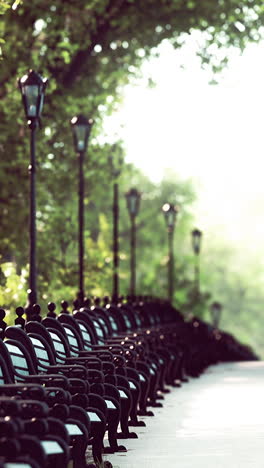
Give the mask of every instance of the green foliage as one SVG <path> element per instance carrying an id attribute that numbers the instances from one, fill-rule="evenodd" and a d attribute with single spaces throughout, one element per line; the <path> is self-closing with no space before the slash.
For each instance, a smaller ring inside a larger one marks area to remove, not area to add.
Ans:
<path id="1" fill-rule="evenodd" d="M 211 292 L 205 304 L 203 315 L 206 320 L 211 321 L 210 306 L 213 301 L 219 301 L 222 305 L 222 311 L 220 321 L 220 327 L 232 333 L 243 342 L 250 343 L 258 354 L 263 357 L 264 353 L 262 334 L 262 306 L 264 298 L 263 293 L 263 276 L 262 265 L 253 257 L 246 262 L 239 249 L 231 248 L 226 241 L 220 238 L 211 238 L 208 234 L 208 238 L 204 240 L 204 249 L 202 253 L 201 272 L 201 287 L 204 294 Z"/>
<path id="2" fill-rule="evenodd" d="M 10 9 L 10 1 L 4 0 L 0 0 L 0 15 L 2 15 L 6 12 L 9 7 Z"/>
<path id="3" fill-rule="evenodd" d="M 11 262 L 1 263 L 0 290 L 0 300 L 1 306 L 8 309 L 14 307 L 15 307 L 19 304 L 25 304 L 26 300 L 26 288 L 27 279 L 28 272 L 26 268 L 23 268 L 19 275 L 17 272 L 16 265 Z"/>
<path id="4" fill-rule="evenodd" d="M 112 189 L 113 175 L 109 156 L 123 152 L 119 141 L 115 147 L 102 141 L 103 119 L 114 111 L 121 97 L 123 86 L 140 73 L 140 66 L 146 58 L 157 53 L 157 46 L 165 39 L 169 39 L 177 49 L 183 44 L 187 34 L 195 30 L 204 32 L 199 53 L 204 66 L 210 66 L 214 72 L 226 64 L 226 57 L 221 50 L 222 46 L 236 46 L 243 49 L 249 40 L 259 40 L 263 31 L 264 8 L 261 1 L 241 0 L 226 1 L 190 0 L 183 2 L 179 0 L 145 0 L 141 2 L 130 0 L 74 0 L 50 2 L 35 0 L 29 2 L 1 0 L 0 5 L 0 37 L 3 41 L 0 77 L 0 170 L 1 192 L 0 199 L 2 272 L 0 276 L 0 303 L 7 308 L 26 303 L 25 291 L 27 280 L 28 246 L 28 205 L 29 189 L 27 168 L 29 161 L 29 131 L 27 130 L 16 79 L 32 67 L 50 78 L 45 101 L 42 128 L 37 134 L 37 173 L 38 289 L 40 301 L 70 299 L 75 295 L 78 274 L 77 251 L 77 232 L 78 174 L 69 123 L 72 116 L 80 112 L 95 119 L 85 164 L 85 245 L 86 249 L 85 268 L 85 286 L 88 294 L 110 294 L 112 286 Z M 129 246 L 130 226 L 123 195 L 132 184 L 142 192 L 141 210 L 137 220 L 138 258 L 137 290 L 141 292 L 163 296 L 167 293 L 167 235 L 160 208 L 166 200 L 181 206 L 175 236 L 175 303 L 187 310 L 194 306 L 191 294 L 193 286 L 193 263 L 190 253 L 189 231 L 192 227 L 191 207 L 195 197 L 192 183 L 179 181 L 175 174 L 169 174 L 159 186 L 152 183 L 131 165 L 124 164 L 120 184 L 120 291 L 127 293 L 129 284 Z M 207 290 L 213 289 L 213 274 L 204 278 L 205 292 L 195 304 L 199 314 L 208 299 Z"/>

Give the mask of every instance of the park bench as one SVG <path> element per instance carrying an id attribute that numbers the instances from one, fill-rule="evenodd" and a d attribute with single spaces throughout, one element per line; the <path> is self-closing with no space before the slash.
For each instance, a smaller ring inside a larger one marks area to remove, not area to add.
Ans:
<path id="1" fill-rule="evenodd" d="M 227 360 L 243 360 L 256 358 L 249 348 L 242 345 L 230 335 L 218 330 L 194 316 L 187 324 L 181 315 L 166 302 L 149 300 L 145 302 L 141 299 L 111 305 L 106 297 L 102 306 L 98 297 L 92 306 L 88 300 L 83 308 L 76 308 L 71 314 L 67 303 L 63 300 L 61 313 L 57 316 L 55 312 L 55 304 L 49 303 L 47 317 L 41 318 L 39 305 L 34 306 L 30 322 L 24 323 L 22 307 L 17 309 L 16 326 L 6 327 L 1 313 L 0 324 L 4 341 L 0 341 L 0 398 L 23 398 L 25 391 L 37 395 L 38 386 L 45 391 L 44 403 L 49 406 L 49 416 L 62 422 L 68 438 L 67 447 L 75 468 L 87 466 L 85 456 L 87 446 L 91 446 L 95 463 L 99 466 L 102 462 L 103 453 L 112 453 L 116 451 L 126 451 L 125 447 L 117 443 L 118 438 L 138 437 L 128 427 L 146 425 L 137 418 L 141 415 L 154 415 L 147 407 L 162 407 L 160 401 L 171 386 L 177 386 L 187 380 L 186 376 L 198 377 L 208 365 Z M 104 436 L 107 431 L 109 446 L 105 446 Z M 24 453 L 17 452 L 16 458 L 27 457 Z M 5 457 L 0 452 L 0 463 L 5 463 Z M 32 468 L 35 462 L 31 456 Z M 52 456 L 45 454 L 46 460 Z"/>
<path id="2" fill-rule="evenodd" d="M 106 361 L 104 368 L 101 360 L 96 357 L 86 353 L 82 356 L 78 356 L 76 352 L 71 354 L 70 344 L 67 338 L 66 329 L 61 323 L 53 318 L 47 317 L 42 323 L 30 322 L 26 325 L 26 330 L 34 335 L 34 339 L 38 338 L 42 342 L 42 346 L 46 346 L 44 341 L 49 342 L 53 351 L 53 358 L 62 364 L 70 363 L 72 365 L 80 364 L 85 370 L 85 378 L 89 383 L 89 400 L 93 405 L 98 407 L 104 414 L 106 421 L 106 428 L 108 431 L 109 448 L 105 448 L 104 452 L 125 451 L 124 446 L 118 446 L 116 439 L 116 432 L 120 417 L 120 402 L 121 398 L 118 389 L 112 383 L 108 383 L 105 379 L 104 372 L 111 372 L 115 369 L 111 362 Z M 54 367 L 49 365 L 48 372 L 53 371 Z M 73 333 L 70 338 L 74 339 Z M 121 390 L 125 392 L 126 388 Z M 124 393 L 125 398 L 128 395 Z"/>
<path id="3" fill-rule="evenodd" d="M 73 365 L 58 365 L 56 366 L 49 366 L 49 375 L 46 375 L 47 379 L 51 373 L 57 372 L 59 375 L 64 374 L 64 376 L 69 382 L 69 390 L 72 395 L 72 400 L 74 404 L 80 406 L 85 410 L 86 420 L 86 427 L 91 426 L 92 445 L 94 458 L 97 462 L 102 462 L 102 442 L 105 430 L 105 416 L 102 411 L 106 411 L 99 398 L 89 393 L 88 383 L 84 378 L 87 370 L 83 366 Z M 13 355 L 13 347 L 16 346 L 27 360 L 27 365 L 30 369 L 30 362 L 29 357 L 34 359 L 32 363 L 35 369 L 34 362 L 35 355 L 34 352 L 34 346 L 30 347 L 31 341 L 23 331 L 14 327 L 9 327 L 6 331 L 9 339 L 5 342 L 7 346 L 11 344 L 12 348 L 10 354 L 16 361 L 17 357 Z M 19 376 L 19 369 L 16 367 L 15 371 Z M 24 334 L 23 345 L 22 342 L 22 334 Z M 25 365 L 22 373 L 26 372 Z M 15 337 L 19 337 L 19 341 L 16 341 Z M 42 353 L 44 353 L 46 349 L 42 348 Z M 87 421 L 88 417 L 92 421 Z M 89 394 L 89 398 L 86 397 Z M 44 368 L 42 368 L 43 373 Z"/>
<path id="4" fill-rule="evenodd" d="M 86 466 L 85 457 L 85 453 L 88 443 L 92 444 L 93 454 L 96 462 L 102 462 L 102 456 L 101 443 L 104 432 L 105 423 L 102 413 L 95 408 L 88 406 L 88 398 L 86 394 L 87 389 L 83 380 L 75 376 L 83 370 L 73 366 L 66 366 L 68 375 L 73 377 L 67 377 L 62 374 L 37 374 L 34 367 L 30 354 L 24 345 L 25 341 L 23 338 L 28 338 L 24 331 L 16 327 L 7 327 L 6 331 L 7 335 L 11 335 L 13 338 L 7 338 L 4 343 L 0 341 L 0 352 L 6 367 L 1 371 L 4 376 L 8 370 L 8 382 L 0 387 L 0 394 L 11 391 L 8 385 L 10 382 L 21 382 L 21 385 L 27 383 L 34 383 L 45 384 L 46 400 L 52 408 L 52 412 L 63 418 L 66 428 L 69 433 L 71 445 L 71 454 L 75 467 L 82 467 Z M 98 419 L 97 424 L 101 425 L 93 434 L 94 429 L 89 417 Z M 13 385 L 13 397 L 19 390 L 17 385 Z M 32 348 L 30 353 L 34 356 L 34 349 Z M 16 340 L 13 335 L 20 338 L 20 341 Z M 63 402 L 64 408 L 61 414 Z M 70 421 L 66 420 L 70 417 Z"/>
<path id="5" fill-rule="evenodd" d="M 43 447 L 38 437 L 26 434 L 26 429 L 21 418 L 18 405 L 16 411 L 15 408 L 16 403 L 12 400 L 7 408 L 6 401 L 4 407 L 0 402 L 1 411 L 4 415 L 0 417 L 0 467 L 2 468 L 15 467 L 20 468 L 20 466 L 26 468 L 41 468 L 47 466 L 47 456 Z"/>
<path id="6" fill-rule="evenodd" d="M 138 345 L 135 341 L 128 340 L 129 334 L 123 329 L 121 329 L 118 317 L 123 312 L 118 310 L 114 317 L 111 313 L 114 307 L 111 307 L 107 312 L 107 316 L 111 322 L 111 327 L 116 331 L 110 336 L 104 332 L 108 327 L 102 323 L 106 319 L 101 316 L 99 323 L 99 318 L 95 314 L 95 309 L 82 308 L 81 310 L 74 312 L 73 316 L 64 313 L 59 315 L 58 320 L 64 323 L 65 328 L 72 326 L 71 332 L 82 334 L 87 351 L 92 348 L 92 352 L 99 354 L 110 350 L 116 360 L 122 357 L 125 361 L 126 366 L 117 366 L 118 372 L 129 377 L 130 388 L 132 395 L 136 393 L 135 384 L 141 385 L 141 407 L 143 399 L 149 398 L 148 404 L 154 406 L 162 406 L 155 401 L 156 397 L 155 392 L 157 384 L 160 379 L 160 372 L 162 368 L 161 361 L 164 365 L 164 360 L 153 353 L 148 352 L 148 359 L 145 355 L 145 360 L 140 359 L 140 352 L 142 358 L 144 343 L 143 345 L 144 336 L 142 335 L 141 340 Z M 138 425 L 141 423 L 136 419 L 135 404 L 132 418 L 131 425 Z M 73 317 L 77 320 L 80 329 L 74 323 Z M 146 407 L 142 409 L 142 414 L 146 414 Z M 124 332 L 121 336 L 117 331 Z M 135 339 L 135 330 L 132 336 Z M 82 331 L 86 328 L 86 332 Z"/>
<path id="7" fill-rule="evenodd" d="M 66 466 L 70 458 L 69 447 L 69 436 L 65 426 L 59 419 L 55 418 L 49 414 L 49 407 L 44 401 L 40 401 L 29 399 L 22 399 L 16 393 L 16 397 L 4 396 L 0 396 L 0 414 L 6 415 L 1 418 L 0 428 L 1 427 L 0 451 L 3 458 L 12 457 L 17 461 L 18 456 L 24 456 L 28 453 L 44 468 L 58 468 L 61 466 Z"/>
<path id="8" fill-rule="evenodd" d="M 131 383 L 132 385 L 132 390 L 137 389 L 137 386 L 143 377 L 146 382 L 148 378 L 148 369 L 144 368 L 140 372 L 132 367 L 128 368 L 130 375 L 129 380 L 125 379 L 126 375 L 122 375 L 124 370 L 125 356 L 131 358 L 132 351 L 130 348 L 130 351 L 125 349 L 125 346 L 114 344 L 116 345 L 110 344 L 111 351 L 108 351 L 108 357 L 109 353 L 113 354 L 113 359 L 118 368 L 120 372 L 117 376 L 118 381 L 126 386 L 123 387 L 122 386 L 118 389 L 127 397 L 121 399 L 123 400 L 129 400 L 129 396 L 131 391 Z M 16 378 L 19 379 L 26 380 L 25 371 L 29 375 L 35 374 L 36 377 L 36 372 L 44 372 L 43 361 L 43 350 L 39 350 L 38 353 L 41 352 L 42 354 L 42 359 L 38 360 L 38 364 L 34 363 L 30 367 L 29 360 L 29 354 L 31 358 L 31 360 L 34 355 L 30 346 L 30 341 L 26 340 L 25 336 L 22 336 L 23 332 L 21 328 L 8 327 L 5 334 L 6 338 L 6 346 L 12 347 L 17 346 L 21 352 L 22 342 L 25 347 L 23 350 L 24 357 L 26 354 L 25 350 L 28 350 L 28 356 L 26 356 L 26 360 L 28 367 L 27 371 L 20 368 L 20 374 L 19 371 L 19 367 L 16 367 L 15 370 Z M 76 365 L 76 352 L 74 357 L 69 355 L 67 358 L 67 352 L 65 358 L 66 356 L 65 362 L 68 358 L 71 362 L 70 367 L 66 369 L 64 364 L 64 371 L 67 371 L 66 374 L 68 378 L 74 372 L 74 376 L 71 380 L 75 379 L 75 382 L 81 375 L 82 379 L 84 370 L 82 367 Z M 98 333 L 99 328 L 98 323 L 94 318 L 93 323 L 95 333 L 93 334 L 97 336 L 97 343 L 102 343 L 96 345 L 96 342 L 92 345 L 94 353 L 102 357 L 106 357 L 106 351 L 102 349 L 96 349 L 95 351 L 96 346 L 102 346 L 103 338 L 107 337 Z M 56 350 L 54 344 L 56 343 L 56 339 L 54 342 L 54 331 L 58 338 L 58 329 L 60 321 L 67 320 L 66 315 L 68 314 L 61 314 L 59 321 L 53 321 L 50 317 L 42 321 L 47 324 L 47 329 L 53 327 L 48 327 L 48 325 L 53 325 L 51 326 L 56 327 L 51 330 L 52 336 L 52 341 L 54 349 L 56 355 Z M 39 334 L 38 338 L 43 337 L 43 326 L 39 323 L 39 319 L 35 322 L 27 323 L 26 328 L 29 333 L 33 331 L 36 332 L 36 327 L 40 328 L 42 327 L 42 331 Z M 61 367 L 60 369 L 56 368 L 57 362 L 56 364 L 56 360 L 46 363 L 48 368 L 48 372 L 62 372 Z M 100 371 L 98 368 L 96 369 L 89 370 L 91 379 L 94 375 L 98 378 L 98 371 L 100 377 Z M 107 371 L 108 378 L 111 380 L 111 373 L 109 373 L 109 364 L 112 362 L 103 361 L 104 366 Z M 89 365 L 94 367 L 98 367 L 98 361 L 95 361 L 94 356 L 93 359 L 89 359 Z M 128 427 L 123 425 L 123 429 L 125 429 L 121 435 L 125 436 L 129 436 Z M 93 387 L 98 389 L 98 381 L 96 382 L 92 381 L 91 384 Z M 18 356 L 13 353 L 13 355 L 11 350 L 11 355 L 13 359 L 17 360 Z M 62 365 L 61 355 L 59 358 L 60 366 Z M 70 327 L 69 323 L 67 328 L 69 336 Z M 37 338 L 36 337 L 32 337 L 36 344 Z M 144 389 L 144 385 L 141 384 L 141 389 Z M 102 326 L 102 320 L 99 326 L 103 327 Z M 94 332 L 90 330 L 90 335 Z M 65 328 L 65 324 L 64 323 L 63 332 Z M 43 375 L 41 375 L 41 379 L 43 379 Z M 138 392 L 134 392 L 134 394 L 138 394 Z M 139 423 L 141 421 L 133 421 Z M 98 429 L 94 432 L 98 433 Z M 64 349 L 67 348 L 67 343 Z M 113 350 L 115 354 L 111 353 Z M 96 455 L 98 458 L 98 451 Z M 87 361 L 87 355 L 86 357 L 86 363 Z M 99 396 L 97 395 L 97 401 Z M 131 344 L 129 346 L 131 349 Z M 14 349 L 13 347 L 9 349 Z M 51 353 L 49 351 L 49 356 Z M 82 359 L 85 357 L 83 355 Z M 22 376 L 20 375 L 22 371 Z M 66 338 L 65 336 L 62 338 Z M 72 339 L 72 335 L 70 338 Z M 80 352 L 83 350 L 79 350 Z M 87 352 L 91 352 L 91 350 Z M 84 363 L 82 360 L 82 364 Z M 37 368 L 40 366 L 41 368 Z M 146 372 L 144 375 L 144 371 Z M 122 449 L 122 445 L 120 448 Z M 32 340 L 31 345 L 32 347 Z M 69 347 L 69 341 L 68 345 Z"/>

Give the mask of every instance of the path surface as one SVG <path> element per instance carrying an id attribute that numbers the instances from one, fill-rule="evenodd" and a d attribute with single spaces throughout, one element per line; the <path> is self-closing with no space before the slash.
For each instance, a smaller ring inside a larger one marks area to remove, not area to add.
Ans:
<path id="1" fill-rule="evenodd" d="M 156 417 L 140 418 L 146 421 L 147 427 L 131 429 L 136 431 L 140 438 L 121 441 L 128 449 L 127 453 L 110 455 L 105 458 L 113 463 L 114 468 L 245 468 L 264 468 L 264 362 L 253 362 L 247 363 L 223 364 L 210 368 L 198 379 L 192 379 L 180 389 L 173 389 L 171 393 L 166 395 L 163 408 L 155 410 Z"/>

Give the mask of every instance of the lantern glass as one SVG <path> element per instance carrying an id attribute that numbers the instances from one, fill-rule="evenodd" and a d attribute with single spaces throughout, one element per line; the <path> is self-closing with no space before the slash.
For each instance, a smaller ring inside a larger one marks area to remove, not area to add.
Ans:
<path id="1" fill-rule="evenodd" d="M 44 92 L 42 92 L 40 96 L 39 112 L 39 115 L 43 114 L 42 113 L 44 101 Z"/>
<path id="2" fill-rule="evenodd" d="M 81 115 L 79 115 L 72 118 L 71 123 L 72 127 L 75 150 L 78 152 L 82 152 L 86 151 L 88 142 L 89 135 L 92 123 L 93 123 L 91 119 L 87 120 L 85 116 Z"/>
<path id="3" fill-rule="evenodd" d="M 111 155 L 109 158 L 109 160 L 111 171 L 111 175 L 115 178 L 116 178 L 120 175 L 122 167 L 123 162 L 122 158 L 114 159 L 113 158 Z"/>
<path id="4" fill-rule="evenodd" d="M 219 302 L 215 302 L 211 304 L 211 314 L 214 326 L 218 326 L 220 319 L 222 310 L 222 306 Z"/>
<path id="5" fill-rule="evenodd" d="M 27 111 L 27 116 L 30 117 L 37 117 L 37 110 L 39 98 L 39 87 L 36 85 L 28 85 L 24 87 L 24 94 L 26 99 Z"/>
<path id="6" fill-rule="evenodd" d="M 176 214 L 175 211 L 174 211 L 171 210 L 167 212 L 167 222 L 169 227 L 173 227 L 175 223 Z"/>
<path id="7" fill-rule="evenodd" d="M 140 193 L 135 189 L 131 189 L 126 195 L 127 200 L 127 204 L 128 210 L 130 214 L 135 216 L 138 214 L 140 201 Z"/>
<path id="8" fill-rule="evenodd" d="M 136 197 L 130 197 L 129 200 L 130 207 L 130 211 L 132 214 L 136 214 L 137 210 L 137 201 Z"/>
<path id="9" fill-rule="evenodd" d="M 201 242 L 202 232 L 198 229 L 194 229 L 192 232 L 192 243 L 193 249 L 196 254 L 199 254 L 200 250 Z"/>
<path id="10" fill-rule="evenodd" d="M 74 128 L 74 130 L 76 138 L 76 142 L 77 150 L 80 151 L 84 151 L 86 146 L 87 136 L 87 127 L 84 125 L 76 125 Z"/>

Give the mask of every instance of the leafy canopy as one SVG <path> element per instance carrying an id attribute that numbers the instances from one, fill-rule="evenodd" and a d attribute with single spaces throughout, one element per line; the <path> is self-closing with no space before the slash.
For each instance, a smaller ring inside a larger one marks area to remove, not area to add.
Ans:
<path id="1" fill-rule="evenodd" d="M 243 49 L 249 40 L 259 40 L 263 32 L 264 4 L 259 0 L 187 0 L 57 0 L 53 2 L 44 1 L 0 0 L 0 36 L 3 40 L 0 76 L 0 173 L 1 193 L 0 197 L 1 237 L 0 254 L 5 265 L 16 264 L 18 276 L 24 278 L 28 259 L 28 134 L 19 93 L 16 87 L 16 79 L 32 67 L 50 79 L 45 100 L 42 131 L 38 132 L 37 147 L 38 170 L 37 175 L 38 262 L 39 284 L 42 295 L 54 290 L 59 294 L 62 289 L 71 295 L 77 278 L 76 251 L 77 199 L 77 166 L 72 144 L 69 121 L 73 115 L 81 112 L 96 119 L 85 164 L 86 196 L 85 200 L 86 218 L 87 281 L 95 291 L 100 279 L 101 288 L 109 291 L 111 282 L 111 196 L 112 190 L 111 169 L 108 156 L 115 152 L 109 145 L 100 143 L 104 116 L 115 110 L 124 84 L 137 73 L 146 57 L 156 53 L 156 47 L 165 39 L 169 39 L 177 49 L 183 44 L 187 35 L 195 29 L 203 32 L 204 41 L 201 45 L 200 54 L 203 62 L 212 66 L 214 70 L 225 63 L 225 57 L 221 55 L 220 62 L 215 59 L 218 49 L 224 46 L 236 46 Z M 141 263 L 140 283 L 145 290 L 162 292 L 166 286 L 166 253 L 163 226 L 158 213 L 160 204 L 182 193 L 183 221 L 177 237 L 178 245 L 190 228 L 191 219 L 187 209 L 194 197 L 192 186 L 169 180 L 157 188 L 132 167 L 124 165 L 121 187 L 124 193 L 133 179 L 145 195 L 146 214 L 139 219 L 139 244 Z M 121 234 L 121 245 L 125 271 L 129 268 L 125 247 L 129 234 L 128 221 L 123 220 Z M 189 284 L 184 275 L 184 262 L 189 253 L 184 252 L 177 266 L 177 277 L 182 290 Z M 128 274 L 124 273 L 121 279 L 124 285 L 128 284 Z M 12 269 L 13 284 L 19 284 Z M 188 295 L 181 293 L 183 302 Z M 162 244 L 161 250 L 154 248 Z"/>

